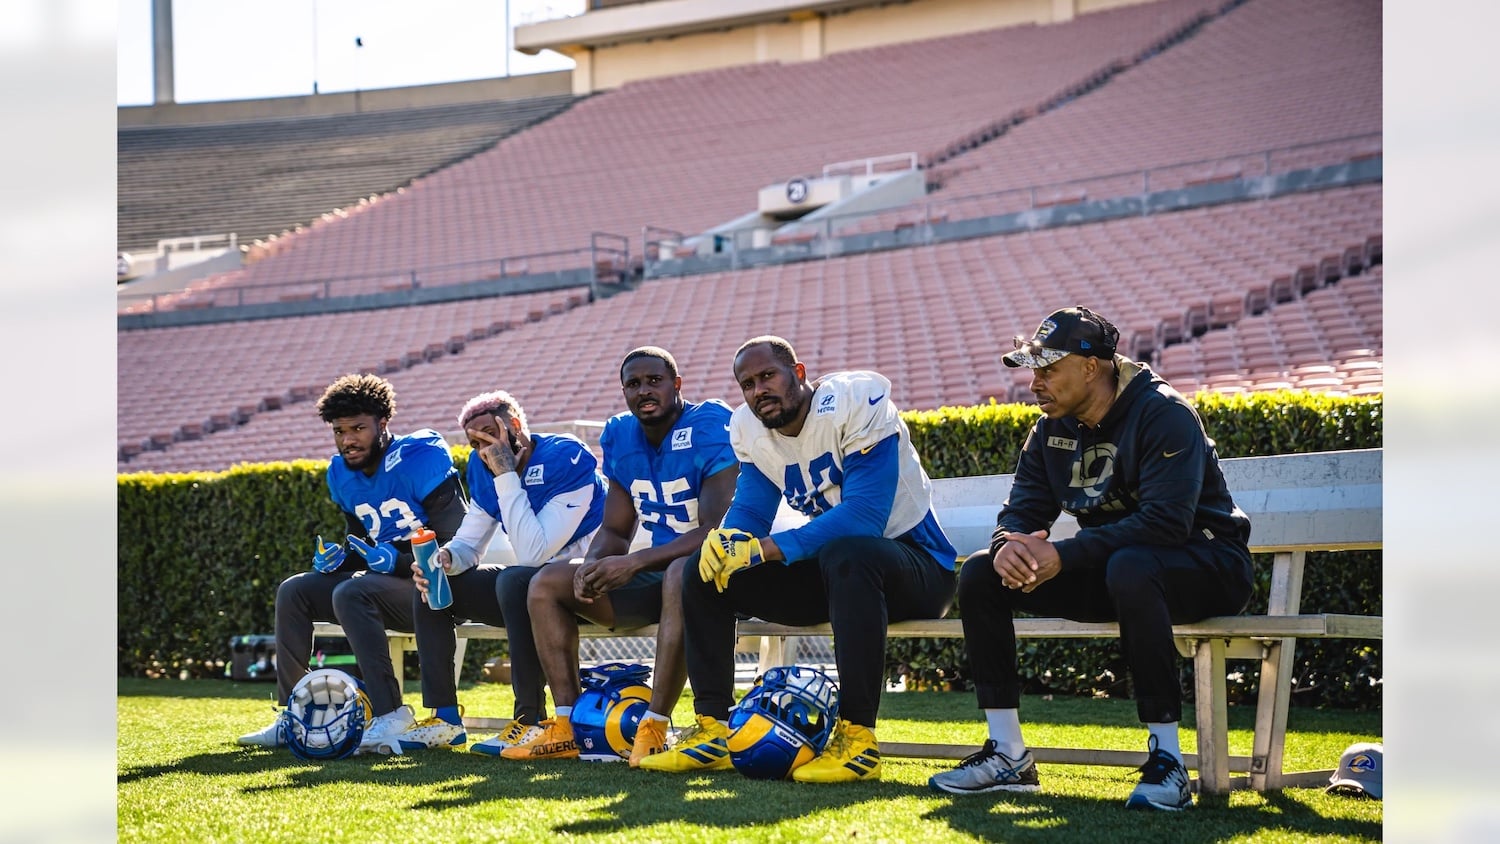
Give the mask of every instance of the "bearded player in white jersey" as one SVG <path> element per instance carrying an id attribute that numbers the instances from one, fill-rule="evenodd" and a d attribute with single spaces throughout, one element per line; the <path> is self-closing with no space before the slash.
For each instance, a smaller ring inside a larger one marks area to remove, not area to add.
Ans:
<path id="1" fill-rule="evenodd" d="M 790 625 L 831 623 L 840 685 L 839 719 L 822 754 L 793 771 L 794 780 L 809 782 L 845 782 L 879 779 L 880 755 L 874 732 L 882 685 L 887 624 L 891 621 L 944 616 L 954 596 L 956 553 L 932 512 L 931 485 L 890 394 L 890 381 L 869 370 L 831 373 L 811 385 L 789 342 L 777 336 L 763 336 L 746 341 L 735 354 L 734 373 L 746 403 L 732 413 L 730 438 L 741 467 L 733 500 L 720 529 L 710 533 L 701 554 L 699 571 L 684 571 L 683 593 L 687 666 L 699 722 L 668 751 L 643 759 L 641 768 L 685 772 L 729 767 L 727 719 L 733 700 L 733 653 L 736 613 Z M 810 518 L 800 528 L 770 531 L 780 499 Z"/>

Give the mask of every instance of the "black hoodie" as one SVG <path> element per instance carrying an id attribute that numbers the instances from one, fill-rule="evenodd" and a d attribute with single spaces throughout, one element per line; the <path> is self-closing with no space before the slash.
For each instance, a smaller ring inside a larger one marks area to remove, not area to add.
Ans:
<path id="1" fill-rule="evenodd" d="M 1090 428 L 1072 417 L 1039 420 L 1022 449 L 1010 494 L 996 521 L 1011 532 L 1028 533 L 1051 526 L 1062 510 L 1076 516 L 1080 529 L 1074 537 L 1054 542 L 1064 570 L 1103 566 L 1115 549 L 1138 545 L 1182 545 L 1191 542 L 1226 542 L 1245 548 L 1250 532 L 1249 518 L 1233 502 L 1221 472 L 1215 447 L 1190 403 L 1146 366 L 1116 355 L 1120 378 L 1116 399 L 1097 427 Z"/>

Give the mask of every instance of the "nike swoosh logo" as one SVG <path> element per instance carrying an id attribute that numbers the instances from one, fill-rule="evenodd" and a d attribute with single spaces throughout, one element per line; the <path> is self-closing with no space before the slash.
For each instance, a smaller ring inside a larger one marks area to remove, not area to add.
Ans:
<path id="1" fill-rule="evenodd" d="M 868 400 L 869 406 L 874 406 L 886 396 L 882 394 Z"/>
<path id="2" fill-rule="evenodd" d="M 725 424 L 724 429 L 726 432 L 731 430 L 731 426 L 730 425 L 726 425 Z"/>
<path id="3" fill-rule="evenodd" d="M 574 509 L 580 506 L 580 505 L 574 503 L 570 503 L 565 505 L 567 509 Z"/>
<path id="4" fill-rule="evenodd" d="M 577 465 L 582 455 L 581 453 L 577 453 L 569 462 L 573 465 Z"/>
<path id="5" fill-rule="evenodd" d="M 871 445 L 860 450 L 860 454 L 867 454 L 873 450 L 877 446 Z"/>
<path id="6" fill-rule="evenodd" d="M 1169 459 L 1181 453 L 1184 449 L 1180 449 L 1172 452 L 1163 451 L 1162 455 L 1164 459 Z"/>

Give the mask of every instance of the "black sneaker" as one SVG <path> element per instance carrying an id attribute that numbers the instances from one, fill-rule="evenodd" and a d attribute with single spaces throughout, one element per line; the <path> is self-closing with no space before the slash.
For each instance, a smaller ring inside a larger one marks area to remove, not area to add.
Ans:
<path id="1" fill-rule="evenodd" d="M 1158 748 L 1154 736 L 1148 742 L 1150 754 L 1146 763 L 1140 767 L 1141 779 L 1126 802 L 1126 809 L 1153 809 L 1167 811 L 1176 811 L 1193 806 L 1187 769 L 1176 757 Z"/>

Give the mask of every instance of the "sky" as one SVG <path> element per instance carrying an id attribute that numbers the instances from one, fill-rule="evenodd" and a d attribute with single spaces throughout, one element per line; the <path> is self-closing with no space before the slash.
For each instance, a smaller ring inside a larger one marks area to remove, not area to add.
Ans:
<path id="1" fill-rule="evenodd" d="M 584 0 L 236 0 L 173 0 L 174 100 L 185 103 L 303 95 L 325 93 L 407 86 L 571 69 L 574 61 L 549 50 L 532 57 L 506 49 L 508 27 L 583 13 Z M 151 0 L 118 0 L 116 105 L 150 105 L 154 96 Z"/>

